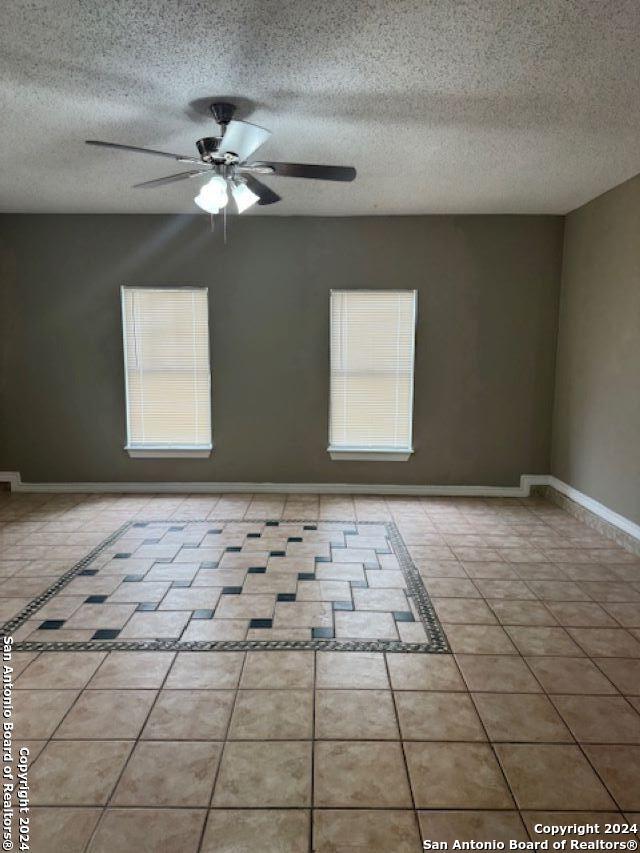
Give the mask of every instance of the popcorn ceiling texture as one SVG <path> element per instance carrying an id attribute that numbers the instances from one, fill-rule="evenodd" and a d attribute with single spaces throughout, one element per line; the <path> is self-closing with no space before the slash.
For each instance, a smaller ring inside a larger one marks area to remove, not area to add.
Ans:
<path id="1" fill-rule="evenodd" d="M 271 128 L 274 137 L 259 151 L 264 158 L 356 165 L 360 176 L 352 185 L 272 179 L 285 201 L 259 214 L 355 215 L 448 212 L 565 213 L 640 171 L 640 4 L 635 0 L 491 0 L 481 3 L 452 0 L 381 0 L 314 3 L 305 0 L 213 2 L 92 2 L 15 2 L 4 7 L 0 43 L 0 104 L 3 125 L 0 209 L 7 211 L 74 212 L 193 212 L 193 182 L 147 191 L 132 190 L 131 184 L 177 171 L 163 160 L 86 148 L 84 138 L 96 138 L 193 154 L 195 140 L 215 129 L 205 106 L 215 96 L 236 96 L 241 105 L 239 116 Z"/>

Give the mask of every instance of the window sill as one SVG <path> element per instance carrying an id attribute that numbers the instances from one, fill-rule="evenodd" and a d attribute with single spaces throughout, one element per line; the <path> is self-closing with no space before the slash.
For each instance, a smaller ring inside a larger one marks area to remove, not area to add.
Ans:
<path id="1" fill-rule="evenodd" d="M 157 446 L 125 446 L 125 450 L 131 458 L 207 458 L 211 456 L 212 450 L 212 446 L 177 447 Z"/>
<path id="2" fill-rule="evenodd" d="M 413 448 L 386 449 L 364 448 L 350 448 L 328 447 L 327 449 L 330 456 L 333 461 L 384 461 L 391 462 L 408 461 L 413 452 Z"/>

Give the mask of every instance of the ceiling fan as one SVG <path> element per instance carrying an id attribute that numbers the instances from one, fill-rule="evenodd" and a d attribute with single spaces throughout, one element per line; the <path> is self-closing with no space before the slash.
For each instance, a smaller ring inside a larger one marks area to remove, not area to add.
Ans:
<path id="1" fill-rule="evenodd" d="M 230 193 L 240 214 L 255 204 L 266 205 L 277 203 L 282 198 L 255 176 L 279 176 L 348 182 L 353 181 L 357 171 L 352 167 L 261 161 L 248 162 L 249 158 L 272 135 L 269 130 L 247 122 L 233 119 L 236 105 L 226 102 L 214 102 L 209 107 L 220 128 L 220 134 L 196 140 L 199 157 L 183 156 L 167 152 L 116 143 L 87 139 L 85 144 L 169 158 L 195 167 L 187 171 L 136 184 L 134 188 L 152 188 L 187 179 L 208 179 L 200 188 L 193 201 L 208 214 L 215 214 L 227 207 Z"/>

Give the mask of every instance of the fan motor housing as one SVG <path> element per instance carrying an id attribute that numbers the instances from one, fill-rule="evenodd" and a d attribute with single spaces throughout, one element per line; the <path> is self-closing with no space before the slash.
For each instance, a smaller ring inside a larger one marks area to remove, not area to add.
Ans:
<path id="1" fill-rule="evenodd" d="M 196 145 L 200 154 L 203 159 L 211 159 L 218 149 L 221 141 L 221 137 L 205 137 L 197 140 Z"/>

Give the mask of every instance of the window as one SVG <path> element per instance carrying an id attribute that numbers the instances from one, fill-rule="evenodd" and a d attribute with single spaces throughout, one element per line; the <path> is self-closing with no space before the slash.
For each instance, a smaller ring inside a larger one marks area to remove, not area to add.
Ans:
<path id="1" fill-rule="evenodd" d="M 412 422 L 416 291 L 351 291 L 331 291 L 330 306 L 330 445 L 328 449 L 333 459 L 371 459 L 405 461 L 412 452 Z"/>
<path id="2" fill-rule="evenodd" d="M 122 305 L 127 417 L 127 450 L 130 456 L 143 457 L 174 456 L 209 456 L 212 448 L 208 314 L 208 297 L 206 288 L 176 288 L 122 287 Z"/>

